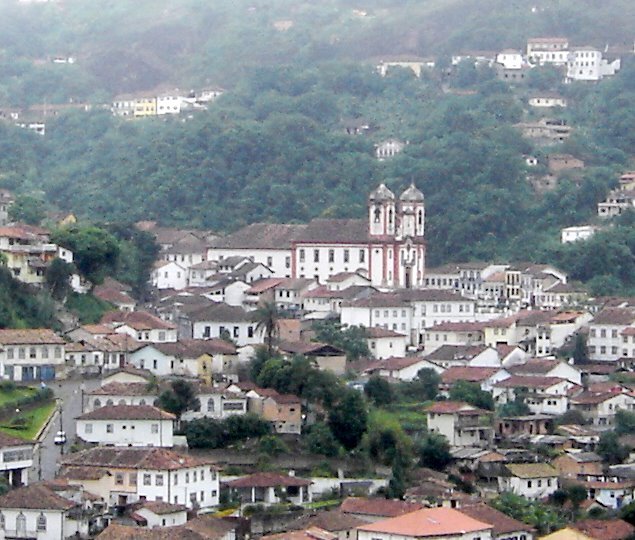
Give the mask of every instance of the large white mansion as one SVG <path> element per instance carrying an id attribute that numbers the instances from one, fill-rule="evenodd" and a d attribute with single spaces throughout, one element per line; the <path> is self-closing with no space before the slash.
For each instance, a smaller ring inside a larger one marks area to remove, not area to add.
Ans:
<path id="1" fill-rule="evenodd" d="M 390 288 L 422 288 L 424 284 L 425 252 L 425 210 L 423 193 L 412 184 L 398 198 L 382 183 L 368 198 L 368 219 L 316 219 L 305 225 L 252 224 L 232 234 L 217 240 L 208 248 L 207 259 L 218 260 L 233 256 L 248 256 L 272 269 L 276 277 L 315 278 L 324 284 L 330 277 L 343 272 L 359 272 L 367 276 L 374 286 Z"/>

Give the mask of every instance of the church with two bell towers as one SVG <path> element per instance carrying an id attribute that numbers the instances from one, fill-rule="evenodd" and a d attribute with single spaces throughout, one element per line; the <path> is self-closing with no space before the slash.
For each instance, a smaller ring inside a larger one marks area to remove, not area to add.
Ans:
<path id="1" fill-rule="evenodd" d="M 292 276 L 300 278 L 317 278 L 322 284 L 337 274 L 344 272 L 357 272 L 365 275 L 375 287 L 388 289 L 413 288 L 423 288 L 424 280 L 426 247 L 425 236 L 425 203 L 423 194 L 413 183 L 398 197 L 382 183 L 368 197 L 368 219 L 315 219 L 305 226 L 292 243 Z"/>

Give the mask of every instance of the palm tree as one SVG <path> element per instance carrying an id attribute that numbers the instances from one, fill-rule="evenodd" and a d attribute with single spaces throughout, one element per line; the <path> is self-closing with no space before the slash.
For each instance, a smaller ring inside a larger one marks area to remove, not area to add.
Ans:
<path id="1" fill-rule="evenodd" d="M 267 301 L 259 305 L 253 315 L 253 320 L 256 324 L 256 332 L 264 332 L 265 336 L 265 341 L 269 357 L 272 356 L 274 341 L 279 337 L 279 324 L 280 314 L 277 306 L 274 301 Z"/>

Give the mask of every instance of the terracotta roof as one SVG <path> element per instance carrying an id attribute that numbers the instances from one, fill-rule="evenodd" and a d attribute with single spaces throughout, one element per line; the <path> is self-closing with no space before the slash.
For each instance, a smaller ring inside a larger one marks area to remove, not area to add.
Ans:
<path id="1" fill-rule="evenodd" d="M 349 243 L 353 244 L 366 243 L 369 241 L 369 232 L 368 221 L 364 219 L 313 219 L 298 235 L 294 240 L 294 244 L 311 243 Z"/>
<path id="2" fill-rule="evenodd" d="M 349 278 L 354 277 L 360 277 L 367 281 L 371 281 L 368 278 L 356 272 L 340 272 L 333 275 L 328 278 L 327 282 L 338 283 L 342 282 Z"/>
<path id="3" fill-rule="evenodd" d="M 96 537 L 100 540 L 173 540 L 177 538 L 181 540 L 223 540 L 230 531 L 237 527 L 225 520 L 205 515 L 193 519 L 182 525 L 160 528 L 134 527 L 112 523 L 101 533 Z"/>
<path id="4" fill-rule="evenodd" d="M 397 517 L 358 527 L 358 530 L 401 536 L 417 537 L 462 536 L 470 532 L 484 531 L 492 529 L 492 525 L 473 518 L 457 510 L 448 508 L 431 508 L 416 511 Z"/>
<path id="5" fill-rule="evenodd" d="M 136 301 L 127 294 L 112 288 L 100 287 L 96 287 L 93 292 L 94 296 L 106 302 L 116 305 L 125 305 L 136 304 Z"/>
<path id="6" fill-rule="evenodd" d="M 435 361 L 440 361 L 445 360 L 450 361 L 459 360 L 463 360 L 467 361 L 472 359 L 480 354 L 488 348 L 485 346 L 455 345 L 442 345 L 441 347 L 426 356 L 426 358 Z"/>
<path id="7" fill-rule="evenodd" d="M 339 509 L 330 510 L 302 516 L 296 520 L 287 525 L 288 530 L 303 529 L 310 527 L 317 527 L 324 530 L 335 533 L 353 529 L 366 522 L 364 520 L 353 515 L 344 512 Z"/>
<path id="8" fill-rule="evenodd" d="M 403 338 L 408 337 L 403 334 L 401 334 L 392 330 L 386 329 L 379 327 L 371 327 L 366 329 L 366 334 L 368 339 L 393 338 Z"/>
<path id="9" fill-rule="evenodd" d="M 235 345 L 221 339 L 213 338 L 204 340 L 184 339 L 176 342 L 160 343 L 154 343 L 147 345 L 153 347 L 168 356 L 173 356 L 176 358 L 189 358 L 187 359 L 197 358 L 205 354 L 211 355 L 218 354 L 224 354 L 233 355 L 237 353 Z"/>
<path id="10" fill-rule="evenodd" d="M 7 345 L 19 345 L 42 344 L 49 344 L 62 345 L 66 342 L 51 330 L 49 329 L 24 329 L 20 330 L 2 329 L 0 332 L 0 344 Z"/>
<path id="11" fill-rule="evenodd" d="M 487 411 L 474 407 L 468 403 L 456 401 L 439 401 L 431 405 L 424 410 L 428 413 L 441 414 L 456 414 L 454 413 L 471 415 L 492 414 L 491 411 Z"/>
<path id="12" fill-rule="evenodd" d="M 80 480 L 99 480 L 108 474 L 108 472 L 98 467 L 88 466 L 68 466 L 70 467 L 65 467 L 61 473 L 61 478 L 65 479 Z"/>
<path id="13" fill-rule="evenodd" d="M 404 301 L 413 302 L 421 301 L 424 302 L 453 302 L 472 303 L 475 301 L 465 298 L 458 294 L 448 290 L 436 289 L 405 289 L 397 291 L 397 293 Z"/>
<path id="14" fill-rule="evenodd" d="M 174 329 L 177 327 L 174 324 L 163 320 L 156 316 L 144 311 L 134 311 L 130 312 L 114 311 L 105 314 L 102 319 L 101 323 L 120 323 L 128 325 L 137 330 L 168 329 Z"/>
<path id="15" fill-rule="evenodd" d="M 389 308 L 410 308 L 410 305 L 397 294 L 395 293 L 377 293 L 365 298 L 362 298 L 347 302 L 343 305 L 351 307 L 378 308 L 388 307 Z"/>
<path id="16" fill-rule="evenodd" d="M 246 322 L 252 320 L 253 315 L 242 308 L 238 306 L 231 306 L 224 303 L 218 302 L 197 309 L 189 313 L 190 320 L 194 322 L 204 322 L 208 321 L 219 322 Z"/>
<path id="17" fill-rule="evenodd" d="M 165 470 L 177 470 L 205 465 L 205 461 L 186 454 L 178 453 L 168 449 L 151 447 L 147 448 L 121 447 L 97 447 L 64 456 L 61 462 L 66 467 L 83 467 L 87 466 L 120 469 L 142 469 Z"/>
<path id="18" fill-rule="evenodd" d="M 596 392 L 586 391 L 579 394 L 571 399 L 571 404 L 579 405 L 583 405 L 588 404 L 588 405 L 597 404 L 601 403 L 607 400 L 620 395 L 620 393 L 612 392 Z"/>
<path id="19" fill-rule="evenodd" d="M 441 377 L 444 384 L 450 384 L 462 380 L 473 382 L 480 382 L 486 380 L 498 372 L 500 368 L 477 367 L 465 366 L 466 367 L 457 366 L 451 367 L 442 373 Z"/>
<path id="20" fill-rule="evenodd" d="M 3 432 L 0 432 L 0 448 L 3 448 L 19 446 L 33 446 L 33 442 L 18 438 L 7 434 Z"/>
<path id="21" fill-rule="evenodd" d="M 635 327 L 626 327 L 621 333 L 621 335 L 626 336 L 635 336 Z"/>
<path id="22" fill-rule="evenodd" d="M 156 392 L 149 388 L 148 383 L 130 383 L 112 382 L 101 386 L 92 391 L 86 393 L 86 395 L 95 396 L 93 395 L 118 396 L 153 396 Z"/>
<path id="23" fill-rule="evenodd" d="M 82 414 L 75 419 L 79 420 L 172 420 L 177 418 L 172 414 L 150 405 L 113 405 L 101 407 L 87 413 Z"/>
<path id="24" fill-rule="evenodd" d="M 280 486 L 287 487 L 294 487 L 309 486 L 313 481 L 297 477 L 271 472 L 260 472 L 239 478 L 225 483 L 228 487 L 233 488 L 264 487 L 276 487 Z"/>
<path id="25" fill-rule="evenodd" d="M 533 528 L 519 521 L 512 518 L 484 503 L 461 505 L 460 512 L 480 521 L 493 525 L 492 536 L 494 537 L 503 534 L 524 531 L 533 531 Z"/>
<path id="26" fill-rule="evenodd" d="M 635 313 L 632 309 L 626 308 L 605 308 L 597 314 L 590 323 L 592 325 L 616 325 L 631 326 L 635 321 Z"/>
<path id="27" fill-rule="evenodd" d="M 550 465 L 545 463 L 520 463 L 518 464 L 508 464 L 506 467 L 512 475 L 521 478 L 537 478 L 558 477 L 558 471 Z"/>
<path id="28" fill-rule="evenodd" d="M 340 507 L 341 512 L 348 514 L 354 514 L 370 516 L 379 516 L 389 518 L 400 516 L 406 514 L 422 509 L 423 505 L 415 503 L 392 499 L 374 498 L 348 497 L 342 503 Z"/>
<path id="29" fill-rule="evenodd" d="M 100 324 L 86 324 L 79 327 L 79 329 L 86 331 L 86 332 L 94 335 L 97 334 L 101 334 L 106 335 L 114 333 L 114 329 L 108 325 Z"/>
<path id="30" fill-rule="evenodd" d="M 487 325 L 483 322 L 447 322 L 443 323 L 440 323 L 426 329 L 426 332 L 441 332 L 439 331 L 448 332 L 482 332 Z"/>
<path id="31" fill-rule="evenodd" d="M 267 535 L 261 537 L 261 540 L 337 540 L 338 536 L 325 530 L 315 527 L 311 527 L 306 529 L 293 531 L 289 531 L 282 533 Z"/>
<path id="32" fill-rule="evenodd" d="M 183 505 L 175 504 L 170 503 L 165 501 L 146 501 L 137 509 L 145 509 L 158 515 L 162 515 L 186 511 L 187 507 Z"/>
<path id="33" fill-rule="evenodd" d="M 282 224 L 254 223 L 224 237 L 220 237 L 211 242 L 210 247 L 215 248 L 242 249 L 269 249 L 282 250 L 291 248 L 291 243 L 303 232 L 306 227 L 304 224 Z"/>
<path id="34" fill-rule="evenodd" d="M 270 290 L 275 289 L 275 287 L 283 281 L 283 278 L 263 278 L 253 283 L 251 287 L 245 291 L 245 294 L 258 294 Z"/>
<path id="35" fill-rule="evenodd" d="M 635 527 L 629 523 L 621 519 L 599 520 L 588 519 L 573 523 L 569 526 L 596 540 L 624 540 L 632 535 L 635 531 Z"/>
<path id="36" fill-rule="evenodd" d="M 76 506 L 76 503 L 57 494 L 54 490 L 42 483 L 38 483 L 10 490 L 4 495 L 0 497 L 0 508 L 46 510 L 68 510 Z"/>
<path id="37" fill-rule="evenodd" d="M 347 354 L 343 350 L 328 344 L 317 342 L 306 342 L 284 341 L 278 342 L 278 349 L 287 353 L 305 355 L 316 355 L 327 354 L 330 356 L 343 355 Z"/>
<path id="38" fill-rule="evenodd" d="M 428 362 L 423 357 L 415 356 L 409 357 L 392 357 L 382 360 L 373 363 L 364 370 L 366 371 L 389 370 L 389 371 L 405 369 L 421 362 Z"/>
<path id="39" fill-rule="evenodd" d="M 550 359 L 532 359 L 523 364 L 513 366 L 508 370 L 514 374 L 545 374 L 549 372 L 560 364 L 560 360 Z"/>
<path id="40" fill-rule="evenodd" d="M 565 381 L 565 379 L 554 377 L 530 376 L 526 376 L 512 375 L 511 377 L 499 382 L 494 386 L 505 388 L 521 388 L 525 387 L 546 389 L 559 383 Z"/>

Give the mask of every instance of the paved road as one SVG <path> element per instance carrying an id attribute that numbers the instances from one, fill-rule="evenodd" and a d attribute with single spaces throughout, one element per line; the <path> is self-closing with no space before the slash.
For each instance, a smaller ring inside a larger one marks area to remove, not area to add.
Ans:
<path id="1" fill-rule="evenodd" d="M 98 387 L 101 382 L 97 379 L 60 381 L 51 382 L 49 386 L 54 390 L 56 398 L 59 398 L 60 408 L 49 425 L 40 443 L 36 445 L 33 468 L 30 472 L 30 481 L 54 479 L 56 473 L 60 456 L 70 445 L 76 436 L 76 424 L 74 419 L 82 413 L 82 391 L 90 391 Z M 54 445 L 54 439 L 56 432 L 62 428 L 67 434 L 68 443 L 63 447 Z"/>

